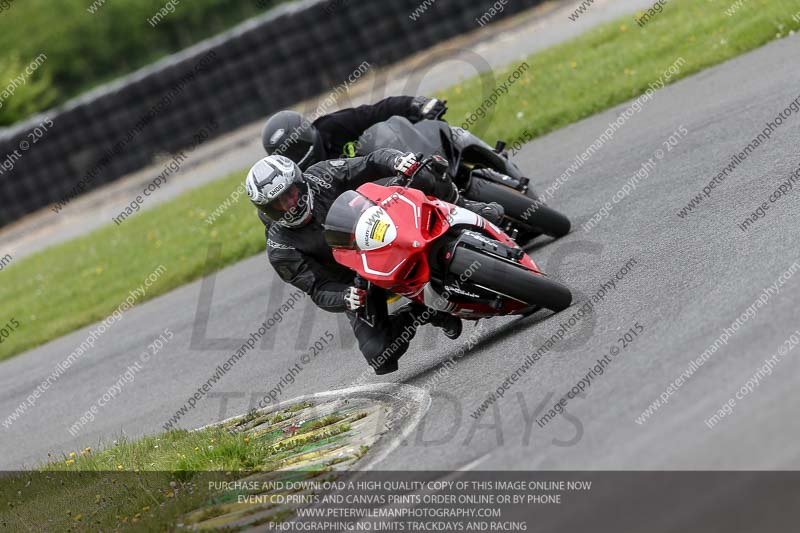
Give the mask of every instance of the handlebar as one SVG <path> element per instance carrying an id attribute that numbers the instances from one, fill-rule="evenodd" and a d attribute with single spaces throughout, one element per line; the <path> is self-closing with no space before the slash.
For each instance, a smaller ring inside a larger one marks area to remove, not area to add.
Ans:
<path id="1" fill-rule="evenodd" d="M 355 312 L 358 319 L 366 323 L 371 327 L 374 327 L 377 321 L 376 318 L 376 311 L 373 309 L 374 305 L 369 293 L 372 288 L 370 282 L 358 275 L 356 275 L 354 281 L 354 287 L 366 290 L 368 295 L 364 306 L 360 308 Z"/>
<path id="2" fill-rule="evenodd" d="M 406 189 L 410 187 L 414 180 L 421 171 L 427 168 L 432 166 L 437 163 L 437 159 L 432 156 L 423 159 L 423 155 L 424 154 L 420 153 L 415 156 L 421 162 L 418 166 L 410 176 L 406 177 L 402 177 L 400 182 L 405 184 L 402 186 Z M 445 168 L 441 169 L 442 175 L 447 169 L 445 165 Z"/>

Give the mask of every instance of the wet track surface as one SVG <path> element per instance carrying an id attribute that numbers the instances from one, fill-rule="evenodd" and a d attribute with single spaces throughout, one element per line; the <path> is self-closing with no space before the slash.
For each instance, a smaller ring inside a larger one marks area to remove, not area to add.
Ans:
<path id="1" fill-rule="evenodd" d="M 573 232 L 561 240 L 537 244 L 530 253 L 536 262 L 579 294 L 575 305 L 557 316 L 541 313 L 525 319 L 498 319 L 467 326 L 461 339 L 453 343 L 428 327 L 418 335 L 397 373 L 381 378 L 367 376 L 366 383 L 394 381 L 431 389 L 432 406 L 414 434 L 377 467 L 388 469 L 795 469 L 800 465 L 796 351 L 791 351 L 712 429 L 703 422 L 736 393 L 799 326 L 800 269 L 736 328 L 728 340 L 642 425 L 635 420 L 660 394 L 800 258 L 800 191 L 789 192 L 746 232 L 736 227 L 800 165 L 800 115 L 794 114 L 683 219 L 676 214 L 798 95 L 800 40 L 795 35 L 661 90 L 560 188 L 550 203 L 573 218 Z M 129 311 L 10 428 L 0 427 L 0 469 L 30 466 L 47 456 L 108 442 L 121 435 L 133 436 L 161 431 L 163 425 L 290 293 L 274 294 L 273 272 L 262 254 Z M 267 343 L 246 354 L 177 425 L 191 429 L 247 411 L 284 379 L 279 400 L 353 385 L 366 367 L 344 320 L 302 301 L 266 334 Z M 516 157 L 542 191 L 629 106 L 623 105 L 528 144 Z M 0 365 L 0 419 L 4 420 L 58 364 L 87 337 L 88 327 Z M 582 318 L 476 421 L 471 413 L 627 263 L 627 271 L 594 307 L 594 312 Z M 74 438 L 68 429 L 167 327 L 175 335 Z M 621 350 L 585 390 L 585 397 L 568 401 L 568 416 L 557 416 L 542 427 L 533 420 L 576 385 L 613 346 Z M 580 228 L 660 149 L 665 150 L 647 177 L 588 233 Z M 302 363 L 310 345 L 329 331 L 336 339 L 320 355 Z M 284 376 L 299 360 L 303 368 L 291 384 Z M 687 131 L 672 146 L 667 139 L 682 127 Z M 634 327 L 633 342 L 618 340 Z M 451 356 L 458 360 L 441 370 Z"/>

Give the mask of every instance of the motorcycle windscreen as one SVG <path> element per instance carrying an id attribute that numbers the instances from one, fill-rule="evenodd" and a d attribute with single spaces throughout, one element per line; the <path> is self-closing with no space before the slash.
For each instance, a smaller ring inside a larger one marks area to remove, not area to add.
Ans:
<path id="1" fill-rule="evenodd" d="M 357 249 L 356 228 L 363 213 L 372 207 L 376 207 L 376 204 L 356 191 L 347 191 L 338 197 L 328 212 L 324 226 L 326 243 L 333 248 L 348 249 Z"/>

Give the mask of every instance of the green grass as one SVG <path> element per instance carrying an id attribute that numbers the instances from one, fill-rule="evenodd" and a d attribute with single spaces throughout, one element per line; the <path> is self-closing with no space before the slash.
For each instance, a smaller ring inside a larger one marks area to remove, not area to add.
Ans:
<path id="1" fill-rule="evenodd" d="M 170 530 L 181 516 L 204 505 L 212 495 L 207 481 L 236 478 L 223 473 L 258 468 L 274 453 L 265 443 L 246 440 L 246 436 L 217 429 L 209 429 L 193 432 L 175 431 L 134 441 L 123 440 L 106 450 L 98 452 L 76 452 L 42 466 L 35 471 L 5 480 L 0 486 L 0 530 L 17 530 L 25 524 L 37 531 L 46 523 L 49 531 L 109 531 L 133 526 L 134 530 L 160 524 L 155 530 Z"/>
<path id="2" fill-rule="evenodd" d="M 208 483 L 214 481 L 231 481 L 249 476 L 252 472 L 273 472 L 284 465 L 284 461 L 343 438 L 350 428 L 347 416 L 336 413 L 320 419 L 325 423 L 312 424 L 291 436 L 279 430 L 257 438 L 252 431 L 219 427 L 194 431 L 176 430 L 132 441 L 124 439 L 101 451 L 85 450 L 72 452 L 59 458 L 52 457 L 35 470 L 6 477 L 0 485 L 0 530 L 19 530 L 26 524 L 30 530 L 39 530 L 46 522 L 50 531 L 105 531 L 132 526 L 134 530 L 170 531 L 192 511 L 196 511 L 195 520 L 208 519 L 225 511 L 208 505 L 236 502 L 237 495 L 246 491 L 221 491 Z M 332 465 L 352 458 L 333 458 L 325 468 L 319 468 L 317 473 L 323 473 Z M 299 474 L 286 473 L 290 478 Z M 328 429 L 311 433 L 324 427 Z"/>
<path id="3" fill-rule="evenodd" d="M 155 436 L 147 436 L 135 441 L 121 439 L 114 445 L 104 450 L 96 452 L 90 450 L 76 451 L 41 466 L 42 470 L 53 472 L 115 472 L 119 471 L 132 472 L 224 471 L 253 470 L 259 468 L 273 452 L 266 443 L 250 440 L 244 432 L 234 432 L 219 428 L 211 428 L 195 431 L 175 430 Z"/>
<path id="4" fill-rule="evenodd" d="M 308 424 L 302 427 L 307 431 L 311 431 L 334 424 L 338 423 L 338 422 L 347 418 L 347 415 L 341 414 L 331 414 L 319 419 L 315 420 Z"/>
<path id="5" fill-rule="evenodd" d="M 214 267 L 220 267 L 250 256 L 265 248 L 263 227 L 249 202 L 241 198 L 210 226 L 204 220 L 243 181 L 244 173 L 236 173 L 203 187 L 141 215 L 130 218 L 118 226 L 112 224 L 81 238 L 53 247 L 12 264 L 1 273 L 0 302 L 4 303 L 1 323 L 14 318 L 21 324 L 0 346 L 0 360 L 72 331 L 82 326 L 104 319 L 122 303 L 133 288 L 138 287 L 162 264 L 166 270 L 148 290 L 145 299 L 149 299 L 200 277 L 203 273 L 210 245 L 222 245 L 222 261 Z"/>
<path id="6" fill-rule="evenodd" d="M 225 30 L 246 19 L 263 13 L 283 0 L 183 0 L 174 4 L 176 8 L 153 27 L 147 22 L 166 4 L 166 0 L 98 0 L 95 14 L 86 11 L 96 0 L 9 0 L 9 7 L 0 13 L 0 68 L 0 83 L 4 87 L 9 79 L 22 73 L 24 67 L 42 52 L 48 57 L 34 78 L 39 84 L 51 88 L 46 94 L 35 93 L 24 86 L 11 100 L 24 101 L 25 105 L 11 104 L 0 109 L 0 125 L 9 124 L 33 112 L 42 110 L 116 77 L 127 74 L 164 56 L 178 51 Z"/>
<path id="7" fill-rule="evenodd" d="M 800 23 L 792 18 L 800 11 L 800 0 L 750 0 L 731 18 L 724 13 L 735 0 L 669 0 L 664 10 L 641 29 L 631 15 L 591 31 L 575 39 L 526 58 L 529 66 L 521 80 L 510 86 L 508 95 L 502 97 L 487 117 L 471 129 L 492 144 L 499 138 L 509 141 L 538 137 L 641 95 L 681 56 L 686 60 L 679 75 L 672 78 L 672 82 L 732 58 L 800 28 Z M 446 116 L 452 124 L 461 125 L 486 96 L 475 79 L 442 91 L 450 108 Z M 496 74 L 498 81 L 503 82 L 514 68 Z"/>
<path id="8" fill-rule="evenodd" d="M 203 219 L 220 204 L 243 179 L 243 170 L 133 218 L 118 227 L 112 225 L 81 238 L 49 249 L 11 265 L 1 273 L 0 298 L 7 316 L 0 318 L 0 324 L 14 317 L 21 325 L 0 346 L 0 361 L 105 317 L 160 264 L 168 269 L 144 298 L 148 299 L 202 276 L 210 243 L 222 244 L 221 256 L 214 269 L 229 265 L 264 249 L 263 229 L 246 199 L 242 199 L 210 227 Z M 631 17 L 603 26 L 576 39 L 526 58 L 531 68 L 492 109 L 494 114 L 473 128 L 488 140 L 539 136 L 642 94 L 680 56 L 687 61 L 672 82 L 759 46 L 800 27 L 791 17 L 800 10 L 800 0 L 750 0 L 733 18 L 724 14 L 730 3 L 706 0 L 671 0 L 663 12 L 641 29 Z M 444 92 L 451 108 L 447 116 L 452 124 L 460 124 L 482 101 L 480 80 L 469 80 Z M 513 68 L 496 74 L 499 80 L 505 79 Z"/>

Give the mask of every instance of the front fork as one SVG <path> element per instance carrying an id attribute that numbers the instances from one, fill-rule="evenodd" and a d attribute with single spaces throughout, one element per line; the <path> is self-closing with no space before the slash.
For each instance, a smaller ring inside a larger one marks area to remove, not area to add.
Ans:
<path id="1" fill-rule="evenodd" d="M 360 276 L 357 276 L 354 282 L 354 287 L 367 291 L 366 304 L 362 307 L 355 311 L 357 318 L 374 328 L 379 321 L 385 321 L 388 315 L 388 307 L 386 301 L 386 292 L 384 289 L 374 285 Z"/>

